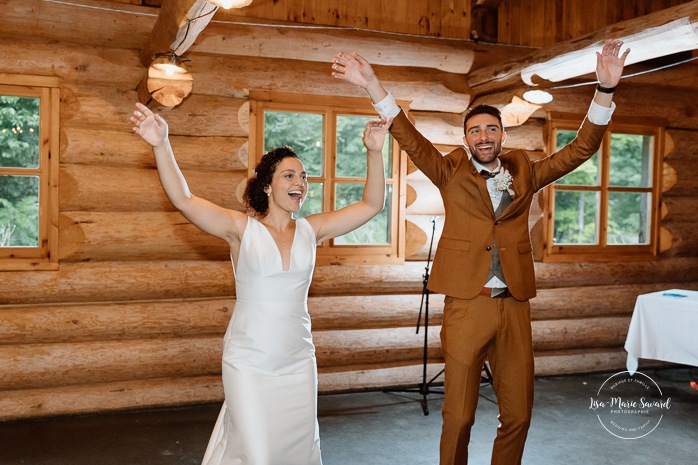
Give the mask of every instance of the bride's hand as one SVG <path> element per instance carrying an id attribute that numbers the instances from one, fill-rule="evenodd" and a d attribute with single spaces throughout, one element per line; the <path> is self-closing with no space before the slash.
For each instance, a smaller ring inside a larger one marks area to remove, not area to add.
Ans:
<path id="1" fill-rule="evenodd" d="M 140 103 L 136 103 L 136 108 L 129 120 L 134 123 L 133 132 L 137 134 L 144 140 L 151 145 L 155 147 L 163 143 L 168 138 L 168 126 L 165 120 L 159 115 L 154 113 L 144 105 Z"/>

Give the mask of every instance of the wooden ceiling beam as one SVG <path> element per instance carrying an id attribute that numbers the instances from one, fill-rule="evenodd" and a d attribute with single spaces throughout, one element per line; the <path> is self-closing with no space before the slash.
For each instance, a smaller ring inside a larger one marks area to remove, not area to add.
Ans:
<path id="1" fill-rule="evenodd" d="M 301 60 L 330 63 L 333 55 L 341 51 L 349 52 L 356 51 L 374 65 L 401 66 L 432 68 L 454 73 L 465 74 L 471 70 L 478 55 L 486 55 L 478 59 L 493 61 L 512 56 L 512 47 L 481 46 L 472 42 L 458 39 L 443 39 L 337 28 L 331 26 L 313 27 L 274 25 L 263 26 L 241 23 L 213 21 L 200 36 L 192 50 L 201 53 Z"/>
<path id="2" fill-rule="evenodd" d="M 336 28 L 331 26 L 321 27 L 303 27 L 283 25 L 262 25 L 231 21 L 211 21 L 213 14 L 206 14 L 218 8 L 203 0 L 170 0 L 164 2 L 147 43 L 140 52 L 140 61 L 148 67 L 156 54 L 173 51 L 179 56 L 191 47 L 191 52 L 226 55 L 292 59 L 329 63 L 333 54 L 343 50 L 347 51 L 356 50 L 374 64 L 392 66 L 405 66 L 425 68 L 433 68 L 463 75 L 471 71 L 476 60 L 489 64 L 512 56 L 514 48 L 482 45 L 459 39 L 446 39 Z M 222 18 L 237 18 L 224 11 Z M 381 37 L 380 47 L 376 45 L 376 37 Z M 190 20 L 194 18 L 201 18 L 194 22 Z"/>
<path id="3" fill-rule="evenodd" d="M 698 49 L 698 1 L 694 1 L 609 26 L 581 38 L 559 43 L 534 53 L 520 60 L 478 69 L 468 74 L 468 83 L 477 96 L 523 85 L 535 85 L 545 81 L 556 82 L 590 73 L 595 70 L 596 59 L 595 53 L 606 38 L 621 39 L 632 51 L 627 60 L 626 65 L 686 50 Z"/>
<path id="4" fill-rule="evenodd" d="M 205 0 L 170 0 L 163 3 L 158 16 L 147 43 L 140 51 L 139 57 L 144 66 L 148 67 L 156 54 L 172 51 L 179 56 L 183 54 L 194 42 L 198 35 L 210 21 L 218 8 Z"/>

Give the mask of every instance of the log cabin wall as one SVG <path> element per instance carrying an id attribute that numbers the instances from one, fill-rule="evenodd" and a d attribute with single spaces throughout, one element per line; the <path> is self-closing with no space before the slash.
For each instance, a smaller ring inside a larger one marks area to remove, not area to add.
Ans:
<path id="1" fill-rule="evenodd" d="M 206 402 L 222 400 L 220 365 L 223 335 L 234 304 L 234 281 L 226 245 L 191 226 L 173 209 L 160 187 L 150 149 L 130 132 L 128 117 L 137 98 L 136 87 L 146 73 L 137 56 L 154 25 L 157 8 L 83 0 L 77 6 L 62 2 L 8 0 L 0 39 L 3 73 L 58 76 L 61 81 L 59 270 L 55 271 L 8 271 L 0 273 L 0 420 Z M 536 263 L 540 293 L 532 303 L 537 375 L 621 369 L 624 365 L 623 342 L 636 295 L 670 287 L 698 289 L 698 242 L 695 216 L 680 213 L 698 208 L 698 117 L 691 103 L 696 101 L 695 83 L 678 93 L 670 87 L 660 92 L 652 82 L 639 82 L 618 92 L 618 113 L 666 118 L 662 255 L 657 261 L 634 263 Z M 309 303 L 318 358 L 321 393 L 414 384 L 421 380 L 423 330 L 414 335 L 433 215 L 444 215 L 438 194 L 420 172 L 409 167 L 405 265 L 321 266 L 315 272 Z M 265 57 L 234 48 L 235 52 L 215 53 L 218 42 L 248 34 L 262 38 L 260 44 L 277 40 L 266 28 L 248 29 L 225 23 L 210 24 L 191 53 L 195 92 L 178 108 L 165 113 L 178 160 L 194 192 L 230 208 L 241 209 L 240 193 L 246 179 L 249 89 L 359 96 L 363 94 L 330 77 L 328 61 L 336 50 L 327 50 L 327 62 L 302 58 L 304 35 L 300 34 L 286 40 L 291 59 Z M 378 73 L 399 100 L 409 100 L 418 129 L 446 150 L 462 142 L 462 113 L 469 105 L 469 91 L 460 73 L 395 64 L 377 66 Z M 545 112 L 509 132 L 508 147 L 529 149 L 535 157 L 545 155 Z M 461 59 L 482 66 L 519 55 L 522 48 L 450 42 L 433 46 L 464 49 Z M 430 296 L 429 371 L 433 376 L 442 368 L 438 337 L 443 307 L 442 296 Z M 372 33 L 354 33 L 349 44 L 369 50 L 409 50 L 413 37 L 399 43 L 394 38 Z M 588 105 L 589 91 L 567 91 L 557 96 L 551 111 L 583 113 Z M 534 245 L 540 245 L 536 230 L 542 210 L 536 203 L 530 213 Z M 323 31 L 333 45 L 348 34 Z M 438 222 L 434 243 L 438 242 L 442 222 Z M 79 6 L 109 6 L 107 11 Z"/>

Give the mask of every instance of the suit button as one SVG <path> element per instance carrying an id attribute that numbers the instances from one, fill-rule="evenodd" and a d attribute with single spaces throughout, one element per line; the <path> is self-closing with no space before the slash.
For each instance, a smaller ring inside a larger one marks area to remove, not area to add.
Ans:
<path id="1" fill-rule="evenodd" d="M 492 250 L 490 246 L 487 246 L 486 249 L 487 251 L 491 251 Z"/>

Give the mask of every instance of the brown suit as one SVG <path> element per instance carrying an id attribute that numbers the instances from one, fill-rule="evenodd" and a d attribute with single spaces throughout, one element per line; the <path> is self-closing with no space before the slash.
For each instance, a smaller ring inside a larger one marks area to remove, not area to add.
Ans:
<path id="1" fill-rule="evenodd" d="M 529 299 L 536 296 L 534 268 L 528 226 L 529 211 L 534 193 L 579 166 L 598 150 L 607 127 L 584 121 L 575 140 L 558 152 L 534 163 L 524 150 L 514 150 L 499 156 L 502 165 L 513 177 L 512 189 L 514 194 L 511 204 L 496 218 L 484 178 L 476 170 L 464 148 L 458 148 L 444 156 L 418 132 L 401 111 L 392 124 L 390 132 L 418 168 L 439 188 L 445 207 L 445 225 L 434 258 L 428 290 L 447 295 L 441 337 L 446 364 L 445 377 L 446 396 L 443 409 L 444 422 L 441 443 L 441 465 L 467 464 L 467 448 L 477 402 L 481 371 L 485 358 L 489 360 L 500 411 L 500 425 L 493 449 L 492 464 L 512 465 L 520 463 L 530 420 L 533 398 L 533 357 L 531 336 Z M 498 247 L 505 281 L 513 298 L 494 299 L 480 295 L 486 282 L 495 240 Z"/>
<path id="2" fill-rule="evenodd" d="M 573 170 L 593 155 L 600 145 L 606 126 L 598 126 L 585 120 L 574 142 L 551 156 L 533 163 L 524 150 L 514 150 L 499 156 L 503 166 L 513 177 L 513 190 L 515 195 L 511 204 L 496 221 L 485 181 L 476 171 L 464 148 L 458 148 L 444 156 L 414 128 L 402 111 L 393 122 L 390 132 L 418 168 L 439 188 L 445 207 L 445 222 L 442 236 L 438 244 L 428 287 L 431 291 L 464 299 L 474 299 L 484 286 L 491 255 L 487 248 L 495 237 L 499 247 L 504 275 L 511 293 L 518 300 L 527 300 L 536 296 L 534 270 L 528 226 L 529 211 L 534 193 Z"/>

